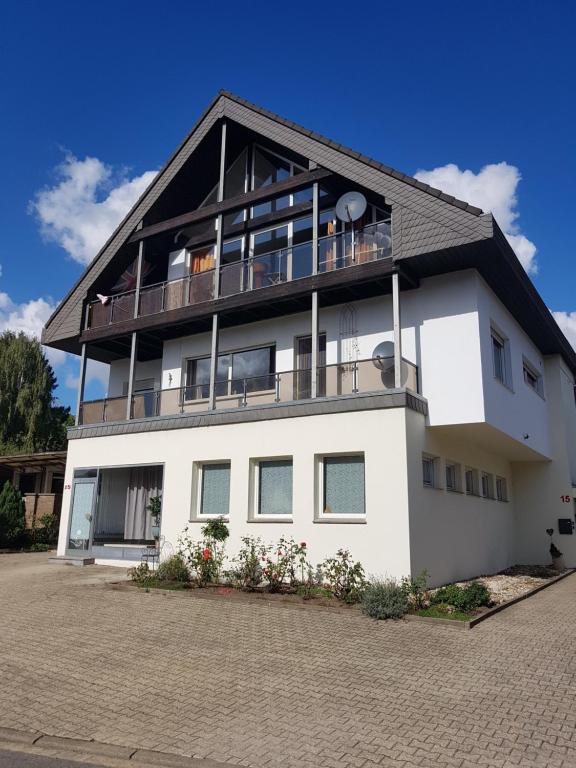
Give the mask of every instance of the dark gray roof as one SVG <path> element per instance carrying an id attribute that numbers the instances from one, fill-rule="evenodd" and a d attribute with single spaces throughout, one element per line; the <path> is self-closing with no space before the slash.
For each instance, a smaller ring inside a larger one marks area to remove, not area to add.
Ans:
<path id="1" fill-rule="evenodd" d="M 562 333 L 490 214 L 483 214 L 481 210 L 320 135 L 227 92 L 221 90 L 151 184 L 136 203 L 47 322 L 42 338 L 44 343 L 73 352 L 77 351 L 83 304 L 88 290 L 211 129 L 222 118 L 235 122 L 307 158 L 320 167 L 327 169 L 383 196 L 392 210 L 393 260 L 414 264 L 423 275 L 471 267 L 477 268 L 544 353 L 558 352 L 564 356 L 572 369 L 576 372 L 576 354 Z M 506 274 L 505 291 L 501 290 L 499 270 Z"/>

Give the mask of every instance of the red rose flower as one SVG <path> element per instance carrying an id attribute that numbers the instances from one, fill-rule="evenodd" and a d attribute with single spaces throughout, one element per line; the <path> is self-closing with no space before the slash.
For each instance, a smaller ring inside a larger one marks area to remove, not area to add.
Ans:
<path id="1" fill-rule="evenodd" d="M 203 557 L 204 560 L 207 561 L 210 559 L 211 555 L 211 551 L 209 548 L 205 548 L 202 553 Z"/>
<path id="2" fill-rule="evenodd" d="M 301 542 L 300 545 L 301 548 L 304 549 L 305 549 L 307 545 L 306 546 L 306 542 Z"/>

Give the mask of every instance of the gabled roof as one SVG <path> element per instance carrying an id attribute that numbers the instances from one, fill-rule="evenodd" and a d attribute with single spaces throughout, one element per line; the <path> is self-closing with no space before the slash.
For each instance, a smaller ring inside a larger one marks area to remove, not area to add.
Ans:
<path id="1" fill-rule="evenodd" d="M 51 344 L 79 335 L 82 306 L 87 290 L 113 257 L 217 121 L 224 118 L 234 121 L 300 154 L 319 165 L 344 176 L 385 196 L 388 203 L 404 207 L 409 214 L 403 227 L 405 234 L 414 227 L 415 220 L 421 223 L 427 221 L 428 240 L 442 232 L 444 245 L 471 241 L 483 236 L 480 214 L 481 210 L 459 200 L 341 145 L 222 90 L 218 94 L 181 144 L 126 216 L 46 323 L 43 338 L 44 343 Z M 398 242 L 394 250 L 399 257 L 400 251 Z M 417 251 L 417 238 L 413 243 Z"/>
<path id="2" fill-rule="evenodd" d="M 513 299 L 513 313 L 529 334 L 533 336 L 544 353 L 560 352 L 576 372 L 576 354 L 560 330 L 490 214 L 483 214 L 481 210 L 325 137 L 261 108 L 225 91 L 220 91 L 192 129 L 121 223 L 47 322 L 42 338 L 44 343 L 77 353 L 83 305 L 86 293 L 213 127 L 224 118 L 291 150 L 312 162 L 384 197 L 392 209 L 392 252 L 395 260 L 422 266 L 424 275 L 471 267 L 492 270 L 487 279 L 507 306 L 510 291 Z M 508 278 L 505 291 L 498 291 L 498 269 L 500 265 Z"/>

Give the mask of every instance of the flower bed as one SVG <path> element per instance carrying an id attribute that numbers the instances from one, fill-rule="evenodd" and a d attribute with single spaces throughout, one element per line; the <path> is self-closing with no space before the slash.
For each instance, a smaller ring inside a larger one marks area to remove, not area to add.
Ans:
<path id="1" fill-rule="evenodd" d="M 362 564 L 354 560 L 349 550 L 341 549 L 333 556 L 314 566 L 310 560 L 307 544 L 283 536 L 275 543 L 266 542 L 259 537 L 244 537 L 239 551 L 232 558 L 226 555 L 226 543 L 230 532 L 224 519 L 212 519 L 201 528 L 202 540 L 193 540 L 187 528 L 179 538 L 179 552 L 164 560 L 152 571 L 145 562 L 129 572 L 134 585 L 147 590 L 187 591 L 193 589 L 195 595 L 203 597 L 276 601 L 294 605 L 314 605 L 323 607 L 359 606 L 364 614 L 375 619 L 397 619 L 407 616 L 415 619 L 444 620 L 455 623 L 466 624 L 552 581 L 559 574 L 554 568 L 538 566 L 516 566 L 499 573 L 430 589 L 427 585 L 427 573 L 405 577 L 399 581 L 392 578 L 366 578 Z"/>

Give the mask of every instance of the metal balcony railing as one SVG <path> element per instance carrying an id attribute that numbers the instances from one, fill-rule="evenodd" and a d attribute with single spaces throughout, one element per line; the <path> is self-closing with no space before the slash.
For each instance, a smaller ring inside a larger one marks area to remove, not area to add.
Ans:
<path id="1" fill-rule="evenodd" d="M 311 399 L 312 393 L 312 369 L 302 369 L 267 374 L 253 377 L 217 381 L 215 389 L 215 404 L 217 409 L 230 409 L 261 405 L 272 405 Z M 318 367 L 317 397 L 353 396 L 359 394 L 395 389 L 394 370 L 390 367 L 384 371 L 376 367 L 373 359 L 326 365 Z M 137 393 L 133 394 L 131 406 L 131 419 L 141 419 L 187 413 L 206 412 L 208 408 L 209 386 L 206 382 L 162 390 Z M 83 425 L 125 420 L 127 412 L 127 397 L 119 397 L 81 403 L 79 423 Z M 402 387 L 418 393 L 418 366 L 403 359 L 401 373 Z"/>
<path id="2" fill-rule="evenodd" d="M 250 255 L 245 259 L 222 265 L 220 269 L 219 292 L 215 291 L 215 272 L 213 268 L 181 278 L 144 287 L 140 289 L 137 317 L 149 316 L 173 309 L 209 301 L 215 298 L 228 296 L 272 286 L 310 276 L 314 273 L 314 245 L 312 240 L 262 254 Z M 374 261 L 391 256 L 391 227 L 388 219 L 356 231 L 353 244 L 351 232 L 329 235 L 319 238 L 317 272 L 324 273 Z M 88 328 L 97 328 L 134 318 L 135 312 L 136 290 L 110 296 L 104 304 L 99 300 L 90 303 L 88 310 Z"/>

